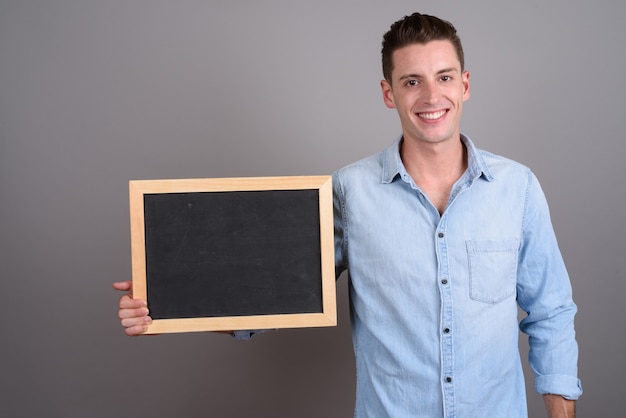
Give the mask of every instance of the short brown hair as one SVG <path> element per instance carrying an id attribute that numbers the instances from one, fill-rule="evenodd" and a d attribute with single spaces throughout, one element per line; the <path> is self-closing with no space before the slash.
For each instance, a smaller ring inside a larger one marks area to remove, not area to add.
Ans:
<path id="1" fill-rule="evenodd" d="M 419 13 L 415 13 L 407 16 L 391 25 L 390 30 L 384 35 L 382 45 L 382 65 L 384 78 L 391 84 L 391 75 L 393 68 L 393 64 L 392 55 L 395 50 L 414 44 L 423 44 L 437 40 L 449 40 L 454 47 L 461 66 L 461 71 L 464 71 L 464 55 L 462 45 L 460 39 L 454 26 L 449 22 L 430 15 L 423 15 Z"/>

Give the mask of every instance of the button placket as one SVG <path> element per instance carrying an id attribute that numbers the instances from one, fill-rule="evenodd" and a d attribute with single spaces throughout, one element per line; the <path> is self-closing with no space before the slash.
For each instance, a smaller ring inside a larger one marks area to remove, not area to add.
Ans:
<path id="1" fill-rule="evenodd" d="M 441 371 L 441 380 L 443 384 L 444 405 L 444 410 L 447 416 L 453 416 L 455 409 L 454 401 L 455 397 L 454 390 L 454 386 L 452 382 L 454 358 L 452 332 L 451 333 L 453 315 L 452 290 L 449 284 L 449 266 L 447 238 L 445 227 L 446 214 L 444 214 L 435 233 L 436 241 L 438 264 L 438 275 L 440 283 L 441 307 L 441 332 L 440 336 L 441 340 L 441 356 L 442 360 Z"/>

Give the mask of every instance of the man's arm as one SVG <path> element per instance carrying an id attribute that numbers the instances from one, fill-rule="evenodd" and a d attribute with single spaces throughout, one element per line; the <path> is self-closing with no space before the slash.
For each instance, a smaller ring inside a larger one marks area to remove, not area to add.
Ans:
<path id="1" fill-rule="evenodd" d="M 547 413 L 549 418 L 575 418 L 575 400 L 568 400 L 559 395 L 549 394 L 544 394 L 543 397 L 546 408 Z"/>
<path id="2" fill-rule="evenodd" d="M 526 195 L 527 202 L 520 245 L 517 289 L 519 307 L 528 314 L 520 323 L 520 330 L 529 336 L 529 363 L 535 375 L 535 390 L 541 394 L 552 394 L 570 400 L 577 400 L 582 393 L 582 387 L 577 375 L 578 347 L 575 337 L 574 320 L 577 308 L 572 298 L 572 289 L 566 267 L 560 252 L 552 224 L 546 199 L 535 176 L 530 174 Z M 545 404 L 551 406 L 553 398 L 548 397 Z M 557 407 L 562 400 L 558 399 L 553 406 Z M 569 415 L 548 415 L 552 417 Z"/>

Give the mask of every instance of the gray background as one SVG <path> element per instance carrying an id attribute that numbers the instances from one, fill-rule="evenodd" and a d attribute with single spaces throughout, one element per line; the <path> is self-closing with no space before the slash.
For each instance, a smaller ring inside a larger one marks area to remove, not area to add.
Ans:
<path id="1" fill-rule="evenodd" d="M 203 333 L 126 338 L 116 317 L 118 295 L 110 282 L 131 277 L 127 182 L 131 179 L 324 174 L 385 147 L 400 133 L 396 113 L 384 107 L 379 90 L 381 37 L 392 22 L 417 10 L 452 20 L 464 41 L 473 94 L 466 106 L 462 128 L 481 147 L 521 161 L 535 170 L 545 189 L 578 304 L 577 331 L 580 347 L 580 372 L 585 392 L 578 405 L 580 417 L 620 417 L 626 389 L 624 355 L 626 348 L 623 319 L 626 224 L 623 219 L 625 177 L 623 136 L 626 58 L 624 52 L 626 4 L 619 1 L 379 1 L 330 1 L 0 0 L 0 288 L 1 330 L 0 415 L 8 417 L 351 417 L 354 399 L 354 373 L 345 278 L 338 282 L 339 327 L 280 331 L 241 343 L 223 335 Z M 541 398 L 531 391 L 528 402 L 532 417 L 544 416 Z"/>

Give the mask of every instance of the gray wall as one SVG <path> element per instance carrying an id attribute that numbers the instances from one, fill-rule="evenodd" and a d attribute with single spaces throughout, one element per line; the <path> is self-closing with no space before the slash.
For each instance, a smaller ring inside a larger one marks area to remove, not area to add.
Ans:
<path id="1" fill-rule="evenodd" d="M 579 308 L 577 331 L 581 350 L 580 371 L 585 393 L 579 404 L 579 417 L 618 416 L 626 393 L 624 353 L 626 349 L 623 319 L 626 225 L 623 219 L 626 170 L 623 136 L 626 58 L 624 52 L 626 3 L 618 1 L 553 0 L 467 2 L 367 1 L 51 0 L 0 0 L 0 264 L 1 330 L 0 415 L 14 417 L 351 417 L 354 398 L 354 374 L 345 278 L 338 283 L 340 325 L 335 328 L 279 331 L 243 344 L 223 335 L 204 333 L 127 338 L 115 318 L 118 295 L 109 283 L 130 277 L 130 255 L 127 182 L 132 179 L 324 174 L 385 147 L 400 132 L 396 114 L 384 107 L 378 90 L 380 37 L 395 20 L 416 10 L 445 17 L 456 24 L 464 41 L 472 85 L 472 97 L 465 107 L 463 129 L 479 146 L 524 162 L 536 171 L 546 191 Z M 532 392 L 529 401 L 532 417 L 543 416 L 541 398 Z"/>

